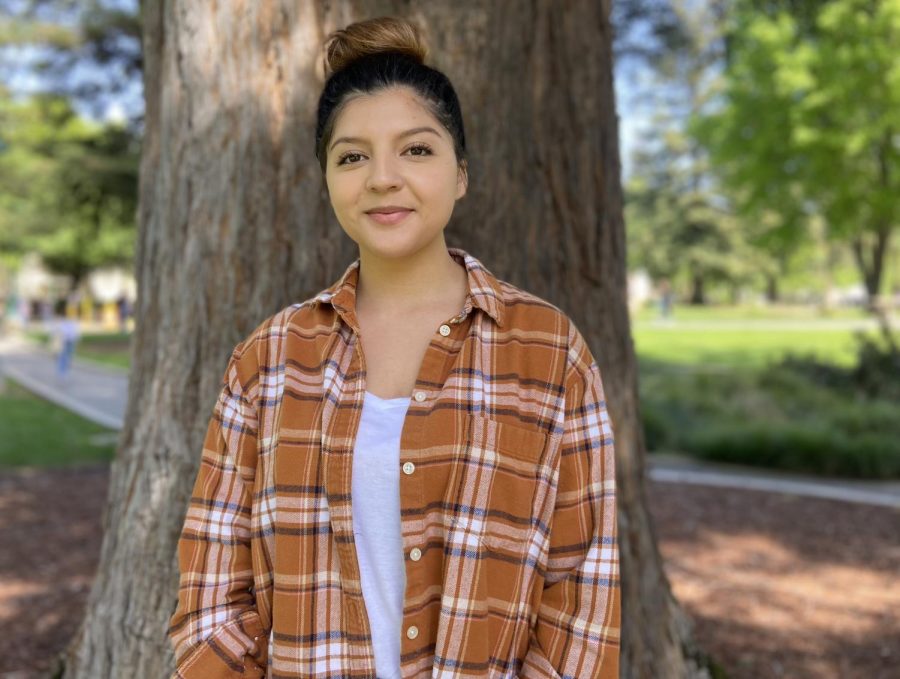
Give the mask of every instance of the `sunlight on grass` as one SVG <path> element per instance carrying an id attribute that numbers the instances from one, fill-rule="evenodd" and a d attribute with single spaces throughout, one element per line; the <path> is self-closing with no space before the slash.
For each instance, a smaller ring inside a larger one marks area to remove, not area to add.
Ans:
<path id="1" fill-rule="evenodd" d="M 781 330 L 742 328 L 717 330 L 705 329 L 634 327 L 633 334 L 637 353 L 640 357 L 684 365 L 706 366 L 710 365 L 731 366 L 761 366 L 779 360 L 789 353 L 814 355 L 820 359 L 844 366 L 852 365 L 855 359 L 855 342 L 852 330 L 840 329 Z M 875 330 L 865 333 L 871 336 L 878 335 Z"/>
<path id="2" fill-rule="evenodd" d="M 807 321 L 832 320 L 838 319 L 845 320 L 866 319 L 870 317 L 863 309 L 856 307 L 839 307 L 824 313 L 816 307 L 807 305 L 782 305 L 762 306 L 758 305 L 724 306 L 679 304 L 674 309 L 673 318 L 677 321 L 757 320 Z M 651 304 L 643 306 L 632 314 L 632 321 L 639 323 L 659 320 L 659 307 Z"/>

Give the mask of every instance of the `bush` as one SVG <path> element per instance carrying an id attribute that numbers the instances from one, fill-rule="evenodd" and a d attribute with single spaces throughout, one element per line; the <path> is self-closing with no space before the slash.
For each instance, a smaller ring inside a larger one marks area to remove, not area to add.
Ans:
<path id="1" fill-rule="evenodd" d="M 854 337 L 856 344 L 856 359 L 854 367 L 846 368 L 824 362 L 814 357 L 791 354 L 772 366 L 772 370 L 788 370 L 804 375 L 814 382 L 823 386 L 849 392 L 856 391 L 870 398 L 893 400 L 900 403 L 900 354 L 881 340 L 869 336 L 863 332 L 855 332 Z"/>
<path id="2" fill-rule="evenodd" d="M 641 361 L 641 409 L 648 451 L 673 450 L 712 460 L 826 475 L 877 479 L 900 478 L 900 372 L 891 350 L 858 334 L 858 361 L 856 366 L 846 367 L 825 363 L 815 357 L 793 355 L 760 369 L 749 367 L 714 371 L 711 366 L 678 366 L 657 362 Z"/>
<path id="3" fill-rule="evenodd" d="M 778 423 L 754 421 L 744 422 L 719 423 L 689 432 L 685 437 L 684 448 L 705 459 L 833 476 L 856 478 L 895 478 L 900 476 L 900 452 L 892 438 L 872 432 L 852 436 L 826 423 L 814 424 L 810 422 Z"/>

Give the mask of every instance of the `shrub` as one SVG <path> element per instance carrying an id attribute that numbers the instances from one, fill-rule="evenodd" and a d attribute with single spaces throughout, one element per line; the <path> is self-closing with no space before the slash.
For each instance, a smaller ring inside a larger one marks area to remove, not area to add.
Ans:
<path id="1" fill-rule="evenodd" d="M 892 437 L 873 432 L 852 436 L 824 422 L 807 422 L 787 423 L 751 421 L 743 422 L 718 423 L 686 432 L 683 442 L 684 449 L 706 459 L 825 475 L 856 478 L 895 478 L 900 476 L 900 452 Z"/>

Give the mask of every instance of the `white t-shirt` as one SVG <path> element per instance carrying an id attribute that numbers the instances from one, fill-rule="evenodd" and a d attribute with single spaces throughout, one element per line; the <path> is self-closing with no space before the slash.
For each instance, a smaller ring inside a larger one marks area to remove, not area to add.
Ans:
<path id="1" fill-rule="evenodd" d="M 353 528 L 359 561 L 362 591 L 368 613 L 374 648 L 377 679 L 400 679 L 400 652 L 404 596 L 406 581 L 401 529 L 399 487 L 400 463 L 400 438 L 410 398 L 384 399 L 366 391 L 353 455 L 351 496 Z"/>

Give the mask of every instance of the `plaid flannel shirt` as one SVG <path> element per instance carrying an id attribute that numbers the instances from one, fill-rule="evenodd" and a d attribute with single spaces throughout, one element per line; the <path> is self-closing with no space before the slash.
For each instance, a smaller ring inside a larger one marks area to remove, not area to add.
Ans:
<path id="1" fill-rule="evenodd" d="M 437 327 L 419 370 L 401 435 L 399 480 L 402 536 L 406 577 L 401 634 L 401 677 L 616 678 L 619 672 L 620 592 L 613 434 L 597 364 L 577 327 L 558 307 L 493 276 L 476 258 L 458 247 L 447 251 L 467 269 L 469 289 L 462 313 Z M 374 655 L 352 529 L 351 456 L 367 383 L 354 302 L 359 263 L 358 257 L 331 287 L 266 319 L 233 350 L 208 427 L 199 468 L 178 545 L 180 586 L 168 633 L 176 655 L 175 679 L 375 677 Z"/>

